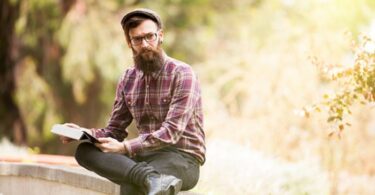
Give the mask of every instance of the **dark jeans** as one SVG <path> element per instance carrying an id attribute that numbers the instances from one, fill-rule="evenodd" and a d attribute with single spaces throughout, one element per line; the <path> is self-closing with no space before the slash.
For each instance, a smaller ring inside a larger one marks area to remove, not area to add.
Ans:
<path id="1" fill-rule="evenodd" d="M 151 173 L 157 173 L 171 175 L 175 176 L 183 181 L 182 190 L 188 190 L 194 187 L 198 181 L 199 177 L 199 163 L 192 155 L 179 151 L 173 147 L 166 147 L 158 150 L 140 153 L 133 158 L 129 158 L 128 156 L 114 153 L 104 153 L 92 144 L 83 142 L 77 148 L 75 156 L 77 161 L 81 166 L 98 174 L 120 185 L 121 187 L 121 195 L 127 194 L 131 195 L 144 194 L 145 190 L 144 182 L 147 175 Z"/>

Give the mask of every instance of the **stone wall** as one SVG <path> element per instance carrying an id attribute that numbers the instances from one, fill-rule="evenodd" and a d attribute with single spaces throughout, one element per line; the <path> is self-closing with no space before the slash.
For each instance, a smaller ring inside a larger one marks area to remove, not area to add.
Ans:
<path id="1" fill-rule="evenodd" d="M 82 168 L 77 166 L 57 165 L 35 163 L 13 162 L 0 162 L 0 195 L 59 195 L 67 195 L 65 194 L 74 195 L 119 195 L 120 190 L 119 185 L 113 183 L 108 180 Z M 196 193 L 186 192 L 180 192 L 179 195 L 193 195 Z"/>
<path id="2" fill-rule="evenodd" d="M 48 194 L 54 195 L 79 194 L 91 195 L 114 194 L 114 195 L 119 194 L 119 186 L 102 177 L 96 175 L 79 167 L 68 167 L 56 165 L 52 165 L 29 163 L 16 163 L 0 162 L 0 194 L 5 195 L 22 195 L 27 194 L 31 195 Z"/>

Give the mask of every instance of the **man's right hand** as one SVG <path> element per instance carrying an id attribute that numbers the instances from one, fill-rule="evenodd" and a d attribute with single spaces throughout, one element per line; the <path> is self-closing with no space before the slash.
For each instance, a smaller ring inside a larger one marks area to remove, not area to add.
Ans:
<path id="1" fill-rule="evenodd" d="M 69 143 L 75 139 L 72 139 L 64 136 L 60 136 L 60 140 L 61 140 L 63 144 L 65 144 Z M 81 127 L 73 123 L 66 123 L 62 125 L 79 130 L 81 129 Z"/>

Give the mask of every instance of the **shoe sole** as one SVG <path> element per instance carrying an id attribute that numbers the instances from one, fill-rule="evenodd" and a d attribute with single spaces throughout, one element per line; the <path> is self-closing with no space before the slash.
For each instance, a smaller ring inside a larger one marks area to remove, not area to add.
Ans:
<path id="1" fill-rule="evenodd" d="M 164 195 L 177 195 L 178 192 L 180 192 L 182 185 L 182 180 L 178 179 L 173 181 L 169 184 L 169 185 L 167 193 Z"/>

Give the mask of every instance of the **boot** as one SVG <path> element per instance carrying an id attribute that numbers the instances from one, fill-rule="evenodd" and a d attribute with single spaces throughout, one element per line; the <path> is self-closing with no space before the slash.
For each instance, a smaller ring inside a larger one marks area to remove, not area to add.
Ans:
<path id="1" fill-rule="evenodd" d="M 147 191 L 147 195 L 176 195 L 180 190 L 182 186 L 182 180 L 179 179 L 171 175 L 157 174 L 153 173 L 146 176 L 145 184 Z"/>

